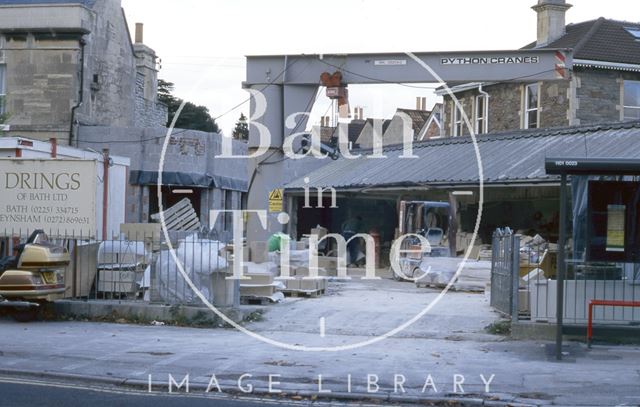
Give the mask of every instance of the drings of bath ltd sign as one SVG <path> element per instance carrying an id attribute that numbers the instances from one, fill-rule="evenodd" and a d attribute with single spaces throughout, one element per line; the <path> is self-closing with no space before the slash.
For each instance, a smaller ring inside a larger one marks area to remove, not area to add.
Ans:
<path id="1" fill-rule="evenodd" d="M 97 165 L 96 161 L 69 160 L 0 159 L 0 235 L 6 236 L 27 234 L 36 229 L 43 229 L 52 236 L 96 237 L 96 223 Z"/>

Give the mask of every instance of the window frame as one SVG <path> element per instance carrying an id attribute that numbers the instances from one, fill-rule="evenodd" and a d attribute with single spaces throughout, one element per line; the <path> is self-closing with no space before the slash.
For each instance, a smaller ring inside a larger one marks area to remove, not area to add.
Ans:
<path id="1" fill-rule="evenodd" d="M 621 103 L 622 107 L 621 112 L 621 121 L 633 121 L 638 120 L 638 117 L 631 117 L 627 118 L 626 113 L 627 109 L 631 110 L 640 111 L 640 91 L 639 93 L 638 100 L 636 100 L 637 104 L 636 106 L 626 105 L 625 101 L 626 103 L 627 84 L 633 84 L 640 87 L 640 81 L 632 80 L 623 80 L 621 96 Z"/>
<path id="2" fill-rule="evenodd" d="M 7 68 L 5 63 L 0 62 L 0 115 L 6 114 L 6 98 L 7 94 L 6 89 L 6 78 Z"/>
<path id="3" fill-rule="evenodd" d="M 540 129 L 540 88 L 541 88 L 539 83 L 531 83 L 524 86 L 523 127 L 523 129 Z M 530 89 L 535 87 L 537 91 L 537 96 L 536 105 L 533 109 L 529 104 L 530 94 Z M 534 111 L 536 114 L 536 123 L 535 127 L 531 127 L 530 122 L 530 116 Z"/>
<path id="4" fill-rule="evenodd" d="M 488 126 L 489 104 L 489 99 L 488 95 L 477 95 L 475 101 L 475 132 L 479 135 L 488 133 Z M 481 99 L 482 101 L 482 117 L 480 117 L 480 110 L 479 108 Z M 482 129 L 480 126 L 481 123 Z"/>
<path id="5" fill-rule="evenodd" d="M 452 137 L 461 137 L 464 133 L 464 126 L 463 111 L 464 107 L 461 101 L 459 104 L 452 100 L 452 112 L 453 116 L 452 125 Z"/>

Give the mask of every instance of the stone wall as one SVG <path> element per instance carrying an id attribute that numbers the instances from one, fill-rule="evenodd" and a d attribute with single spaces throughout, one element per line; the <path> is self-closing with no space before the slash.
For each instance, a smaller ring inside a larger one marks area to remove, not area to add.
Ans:
<path id="1" fill-rule="evenodd" d="M 149 99 L 145 97 L 146 81 L 145 75 L 139 71 L 137 75 L 136 86 L 135 115 L 135 120 L 134 127 L 143 128 L 163 127 L 167 124 L 168 118 L 168 110 L 167 106 L 159 102 L 155 99 Z"/>
<path id="2" fill-rule="evenodd" d="M 4 56 L 6 67 L 6 110 L 10 117 L 7 123 L 11 125 L 12 130 L 9 135 L 24 135 L 25 131 L 36 138 L 46 139 L 57 136 L 64 141 L 68 136 L 70 121 L 71 108 L 76 97 L 77 69 L 80 54 L 77 40 L 69 39 L 55 41 L 56 49 L 51 48 L 51 41 L 39 35 L 6 35 L 3 40 Z"/>
<path id="3" fill-rule="evenodd" d="M 540 93 L 540 127 L 547 128 L 594 124 L 621 120 L 621 94 L 623 80 L 640 80 L 640 73 L 636 73 L 596 69 L 588 69 L 576 67 L 572 81 L 557 81 L 541 82 Z M 483 89 L 490 94 L 489 111 L 489 132 L 500 132 L 518 130 L 522 128 L 523 97 L 524 85 L 515 83 L 487 86 Z M 460 100 L 471 122 L 475 126 L 475 97 L 480 94 L 477 89 L 456 93 L 456 97 Z M 453 109 L 451 98 L 447 94 L 444 98 L 445 120 L 445 136 L 452 136 Z M 469 135 L 466 125 L 464 134 Z"/>
<path id="4" fill-rule="evenodd" d="M 65 34 L 34 30 L 34 32 L 17 32 L 0 35 L 0 49 L 4 51 L 4 63 L 6 67 L 6 109 L 10 115 L 8 123 L 11 127 L 10 136 L 20 135 L 45 140 L 56 136 L 62 144 L 68 141 L 71 122 L 71 110 L 80 100 L 81 53 L 80 34 Z M 150 74 L 142 71 L 144 86 L 141 93 L 139 88 L 137 59 L 131 40 L 120 0 L 102 0 L 94 3 L 92 13 L 88 13 L 87 27 L 91 32 L 82 36 L 85 42 L 83 103 L 76 113 L 76 123 L 89 126 L 142 127 L 160 127 L 166 125 L 166 108 L 156 101 L 156 92 L 147 85 L 156 83 L 154 66 Z M 24 8 L 25 18 L 29 16 L 30 8 Z M 74 13 L 73 7 L 59 12 Z"/>

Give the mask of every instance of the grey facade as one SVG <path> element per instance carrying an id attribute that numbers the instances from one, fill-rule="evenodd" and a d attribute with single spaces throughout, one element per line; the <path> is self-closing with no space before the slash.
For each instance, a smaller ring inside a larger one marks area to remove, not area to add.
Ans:
<path id="1" fill-rule="evenodd" d="M 0 4 L 0 64 L 4 72 L 5 111 L 9 114 L 10 134 L 44 140 L 56 137 L 61 142 L 75 144 L 74 138 L 76 125 L 129 127 L 160 127 L 166 124 L 166 107 L 156 101 L 157 83 L 156 57 L 154 51 L 141 44 L 132 43 L 125 16 L 119 0 L 48 2 L 17 0 L 2 0 Z"/>
<path id="2" fill-rule="evenodd" d="M 244 207 L 245 196 L 248 189 L 247 168 L 247 158 L 221 158 L 223 136 L 191 130 L 174 129 L 169 139 L 162 169 L 162 197 L 165 208 L 188 196 L 200 217 L 203 226 L 210 226 L 210 210 L 238 210 Z M 158 190 L 157 183 L 163 149 L 168 129 L 144 129 L 89 126 L 80 126 L 78 135 L 80 146 L 97 150 L 109 147 L 110 154 L 127 156 L 131 158 L 131 164 L 126 206 L 126 221 L 130 223 L 145 223 L 150 221 L 150 216 L 158 211 Z M 221 216 L 212 228 L 219 239 L 227 241 L 231 239 L 231 224 Z M 230 140 L 232 144 L 233 154 L 239 156 L 247 156 L 247 144 L 236 140 Z"/>

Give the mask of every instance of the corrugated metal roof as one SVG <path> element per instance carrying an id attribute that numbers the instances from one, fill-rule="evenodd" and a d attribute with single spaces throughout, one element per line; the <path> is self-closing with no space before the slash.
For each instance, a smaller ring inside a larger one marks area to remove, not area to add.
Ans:
<path id="1" fill-rule="evenodd" d="M 478 143 L 485 183 L 523 183 L 556 182 L 557 177 L 546 175 L 544 167 L 546 157 L 588 158 L 627 158 L 640 159 L 640 121 L 565 128 L 521 131 L 479 136 Z M 402 158 L 402 145 L 385 149 L 386 159 L 361 158 L 353 160 L 341 158 L 305 176 L 310 182 L 299 179 L 287 185 L 286 189 L 301 189 L 305 186 L 342 189 L 374 187 L 433 185 L 467 185 L 479 183 L 479 167 L 475 147 L 470 136 L 426 141 L 414 144 L 413 153 L 419 158 Z"/>

